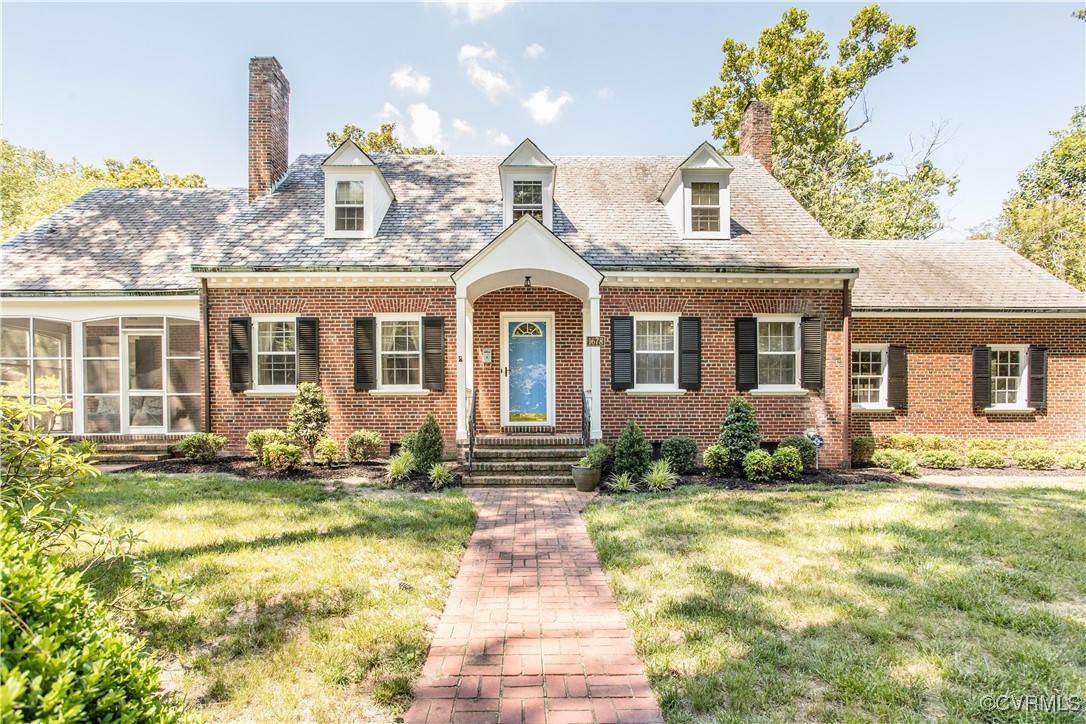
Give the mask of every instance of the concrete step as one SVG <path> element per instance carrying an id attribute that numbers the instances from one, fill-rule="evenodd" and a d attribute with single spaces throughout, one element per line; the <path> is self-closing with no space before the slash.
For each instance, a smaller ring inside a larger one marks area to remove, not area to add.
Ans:
<path id="1" fill-rule="evenodd" d="M 581 447 L 581 440 L 579 436 L 571 435 L 558 435 L 542 434 L 540 435 L 487 435 L 476 438 L 476 447 L 482 446 L 491 447 L 552 447 L 556 446 Z"/>
<path id="2" fill-rule="evenodd" d="M 573 487 L 572 476 L 568 472 L 564 475 L 507 473 L 503 474 L 473 474 L 464 478 L 464 485 L 470 487 L 494 486 L 492 487 L 512 486 L 563 487 Z"/>
<path id="3" fill-rule="evenodd" d="M 97 450 L 101 453 L 133 453 L 137 452 L 166 453 L 171 443 L 159 442 L 125 442 L 121 443 L 97 442 L 96 444 Z"/>
<path id="4" fill-rule="evenodd" d="M 170 457 L 168 453 L 140 453 L 136 452 L 126 453 L 114 453 L 98 454 L 92 457 L 93 461 L 104 464 L 129 463 L 155 462 L 167 459 Z"/>
<path id="5" fill-rule="evenodd" d="M 478 474 L 501 473 L 517 473 L 530 474 L 539 473 L 568 474 L 571 466 L 577 460 L 563 460 L 559 459 L 535 460 L 475 459 L 472 471 Z"/>
<path id="6" fill-rule="evenodd" d="M 564 460 L 575 461 L 580 459 L 584 453 L 584 449 L 579 447 L 531 447 L 527 448 L 507 447 L 496 447 L 476 446 L 474 454 L 476 460 Z M 463 453 L 465 457 L 467 452 L 465 447 Z"/>

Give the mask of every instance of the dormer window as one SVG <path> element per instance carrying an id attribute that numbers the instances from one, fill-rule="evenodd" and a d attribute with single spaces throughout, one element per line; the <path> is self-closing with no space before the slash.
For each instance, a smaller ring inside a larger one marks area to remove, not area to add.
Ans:
<path id="1" fill-rule="evenodd" d="M 539 223 L 544 223 L 543 208 L 543 181 L 513 181 L 513 190 L 512 221 L 516 221 L 526 215 L 534 216 Z"/>
<path id="2" fill-rule="evenodd" d="M 677 167 L 665 185 L 658 200 L 663 204 L 675 228 L 684 239 L 730 239 L 730 198 L 729 184 L 732 165 L 725 159 L 708 143 L 703 143 Z"/>
<path id="3" fill-rule="evenodd" d="M 691 205 L 690 209 L 691 223 L 690 229 L 695 233 L 720 232 L 720 184 L 716 182 L 691 182 Z"/>
<path id="4" fill-rule="evenodd" d="M 335 205 L 335 231 L 356 231 L 360 232 L 364 230 L 365 210 L 364 203 L 365 191 L 365 185 L 363 181 L 338 181 L 336 186 Z"/>
<path id="5" fill-rule="evenodd" d="M 531 141 L 526 139 L 498 166 L 502 193 L 504 227 L 508 226 L 530 216 L 548 229 L 553 228 L 553 214 L 556 173 L 556 165 Z"/>

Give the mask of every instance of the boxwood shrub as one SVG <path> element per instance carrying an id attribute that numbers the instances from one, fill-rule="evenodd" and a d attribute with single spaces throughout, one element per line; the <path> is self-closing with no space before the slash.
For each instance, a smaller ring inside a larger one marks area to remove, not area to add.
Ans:
<path id="1" fill-rule="evenodd" d="M 743 459 L 743 468 L 746 478 L 753 482 L 763 482 L 768 481 L 772 478 L 774 471 L 773 457 L 763 449 L 756 449 L 748 452 Z"/>
<path id="2" fill-rule="evenodd" d="M 221 450 L 225 448 L 228 442 L 226 438 L 217 434 L 200 432 L 191 434 L 187 436 L 174 446 L 185 458 L 200 462 L 207 462 L 213 460 Z"/>
<path id="3" fill-rule="evenodd" d="M 353 463 L 367 462 L 375 458 L 380 448 L 382 440 L 379 433 L 365 430 L 359 430 L 349 435 L 346 441 L 345 446 L 347 459 Z"/>
<path id="4" fill-rule="evenodd" d="M 817 449 L 812 441 L 803 435 L 796 435 L 784 438 L 778 445 L 778 449 L 788 447 L 796 449 L 799 453 L 802 465 L 804 471 L 814 471 L 816 467 Z"/>
<path id="5" fill-rule="evenodd" d="M 857 436 L 851 438 L 850 445 L 850 456 L 853 464 L 867 464 L 871 462 L 871 457 L 877 447 L 875 438 L 870 436 Z"/>
<path id="6" fill-rule="evenodd" d="M 889 470 L 897 474 L 916 475 L 918 471 L 918 467 L 914 455 L 910 452 L 902 450 L 884 448 L 875 450 L 872 456 L 872 464 L 878 467 Z"/>
<path id="7" fill-rule="evenodd" d="M 729 466 L 730 454 L 727 448 L 719 444 L 715 444 L 708 447 L 703 454 L 703 461 L 706 468 L 712 475 L 721 476 L 727 472 Z"/>
<path id="8" fill-rule="evenodd" d="M 675 473 L 680 475 L 685 474 L 695 467 L 697 456 L 697 444 L 694 439 L 684 436 L 675 436 L 664 440 L 661 446 L 661 456 L 668 461 L 671 470 Z"/>
<path id="9" fill-rule="evenodd" d="M 965 456 L 965 462 L 968 467 L 984 469 L 1000 469 L 1006 467 L 1006 461 L 1003 453 L 999 451 L 981 448 L 968 451 Z"/>
<path id="10" fill-rule="evenodd" d="M 959 469 L 961 466 L 961 460 L 958 454 L 951 450 L 937 449 L 926 450 L 919 455 L 918 461 L 920 465 L 928 468 L 943 469 Z"/>
<path id="11" fill-rule="evenodd" d="M 773 453 L 772 458 L 773 471 L 777 476 L 789 480 L 798 480 L 805 468 L 800 452 L 797 448 L 790 446 L 781 446 Z"/>
<path id="12" fill-rule="evenodd" d="M 1069 452 L 1063 454 L 1060 459 L 1061 468 L 1077 470 L 1086 470 L 1086 452 Z"/>
<path id="13" fill-rule="evenodd" d="M 1014 453 L 1013 457 L 1018 466 L 1024 469 L 1033 470 L 1046 470 L 1055 469 L 1059 461 L 1057 454 L 1047 450 L 1035 450 L 1024 450 Z"/>

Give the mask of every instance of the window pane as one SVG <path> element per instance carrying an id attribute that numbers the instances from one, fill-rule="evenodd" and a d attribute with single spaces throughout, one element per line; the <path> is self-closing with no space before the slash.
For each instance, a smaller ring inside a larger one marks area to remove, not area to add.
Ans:
<path id="1" fill-rule="evenodd" d="M 202 399 L 198 396 L 168 396 L 169 418 L 169 432 L 196 432 L 202 429 Z"/>
<path id="2" fill-rule="evenodd" d="M 70 392 L 70 382 L 69 377 L 70 361 L 55 359 L 35 359 L 34 364 L 34 391 L 35 395 L 47 397 L 53 399 L 65 399 Z"/>
<path id="3" fill-rule="evenodd" d="M 336 204 L 355 204 L 360 205 L 364 203 L 364 181 L 339 181 L 336 187 Z"/>
<path id="4" fill-rule="evenodd" d="M 120 431 L 120 400 L 118 396 L 87 395 L 84 399 L 84 419 L 85 433 L 115 433 Z"/>
<path id="5" fill-rule="evenodd" d="M 199 325 L 195 322 L 186 320 L 170 319 L 168 323 L 168 355 L 172 357 L 177 356 L 199 356 Z"/>
<path id="6" fill-rule="evenodd" d="M 635 385 L 673 385 L 675 381 L 674 367 L 675 357 L 673 353 L 649 353 L 637 352 L 635 362 Z"/>
<path id="7" fill-rule="evenodd" d="M 542 187 L 542 181 L 514 181 L 513 188 L 513 202 L 514 206 L 528 205 L 529 206 L 541 206 L 543 202 Z"/>
<path id="8" fill-rule="evenodd" d="M 29 356 L 29 326 L 30 320 L 26 318 L 5 318 L 0 320 L 0 358 L 24 358 Z"/>
<path id="9" fill-rule="evenodd" d="M 36 426 L 45 430 L 50 430 L 54 432 L 70 432 L 72 429 L 72 415 L 70 412 L 64 413 L 57 419 L 49 412 L 44 412 Z M 53 399 L 45 397 L 35 397 L 34 402 L 38 404 L 50 404 Z M 71 400 L 64 400 L 66 408 L 72 408 Z"/>
<path id="10" fill-rule="evenodd" d="M 364 207 L 337 207 L 335 211 L 336 217 L 336 230 L 342 230 L 357 231 L 364 230 Z"/>
<path id="11" fill-rule="evenodd" d="M 796 350 L 795 339 L 795 322 L 758 322 L 758 352 L 792 352 Z"/>
<path id="12" fill-rule="evenodd" d="M 383 352 L 417 352 L 419 348 L 419 321 L 390 321 L 381 323 L 381 348 Z"/>
<path id="13" fill-rule="evenodd" d="M 720 208 L 704 207 L 702 208 L 691 208 L 691 216 L 692 230 L 696 232 L 714 232 L 720 230 Z"/>
<path id="14" fill-rule="evenodd" d="M 128 385 L 130 390 L 163 390 L 162 359 L 162 338 L 159 334 L 153 336 L 129 336 L 127 341 L 128 347 Z"/>
<path id="15" fill-rule="evenodd" d="M 160 427 L 164 424 L 163 409 L 163 397 L 159 395 L 130 395 L 129 400 L 129 426 L 134 427 Z"/>
<path id="16" fill-rule="evenodd" d="M 275 322 L 258 322 L 258 352 L 295 352 L 295 323 L 291 321 L 277 321 Z"/>
<path id="17" fill-rule="evenodd" d="M 1021 381 L 1022 365 L 1021 353 L 1017 350 L 998 350 L 991 353 L 991 398 L 993 404 L 1002 405 L 1013 405 L 1020 404 L 1019 395 L 1019 389 Z"/>
<path id="18" fill-rule="evenodd" d="M 382 385 L 420 385 L 420 357 L 416 354 L 407 355 L 401 354 L 387 354 L 382 356 Z"/>
<path id="19" fill-rule="evenodd" d="M 34 356 L 39 357 L 65 357 L 70 354 L 71 324 L 35 319 L 34 324 Z"/>
<path id="20" fill-rule="evenodd" d="M 719 206 L 720 202 L 719 195 L 719 183 L 699 182 L 691 183 L 691 206 Z"/>
<path id="21" fill-rule="evenodd" d="M 636 325 L 635 350 L 640 351 L 674 351 L 674 320 L 639 320 Z"/>
<path id="22" fill-rule="evenodd" d="M 120 369 L 119 360 L 86 360 L 85 365 L 85 391 L 89 393 L 115 393 L 119 392 Z"/>
<path id="23" fill-rule="evenodd" d="M 117 319 L 95 322 L 89 322 L 84 325 L 85 342 L 84 357 L 100 357 L 115 358 L 119 357 L 119 335 Z"/>
<path id="24" fill-rule="evenodd" d="M 853 351 L 851 364 L 852 372 L 852 391 L 851 395 L 853 403 L 879 403 L 881 399 L 882 371 L 882 351 Z"/>
<path id="25" fill-rule="evenodd" d="M 260 354 L 258 358 L 258 367 L 257 384 L 261 386 L 281 385 L 293 387 L 296 383 L 296 375 L 295 356 L 291 354 Z"/>
<path id="26" fill-rule="evenodd" d="M 29 362 L 25 360 L 6 360 L 0 363 L 0 395 L 9 396 L 20 395 L 26 398 L 30 393 L 30 373 Z"/>
<path id="27" fill-rule="evenodd" d="M 200 382 L 200 361 L 193 359 L 172 359 L 168 361 L 169 383 L 168 391 L 174 393 L 201 393 Z"/>
<path id="28" fill-rule="evenodd" d="M 796 381 L 796 356 L 792 354 L 761 354 L 758 361 L 759 369 L 759 385 L 794 385 Z"/>

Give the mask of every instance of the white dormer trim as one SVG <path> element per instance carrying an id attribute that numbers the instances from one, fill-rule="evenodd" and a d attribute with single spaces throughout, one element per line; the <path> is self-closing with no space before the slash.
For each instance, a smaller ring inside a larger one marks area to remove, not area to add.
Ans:
<path id="1" fill-rule="evenodd" d="M 735 168 L 707 142 L 702 142 L 679 166 L 671 176 L 662 191 L 659 200 L 665 207 L 675 227 L 684 239 L 730 239 L 730 174 Z M 719 184 L 720 230 L 713 232 L 694 232 L 691 217 L 691 185 L 697 182 L 715 183 Z"/>
<path id="2" fill-rule="evenodd" d="M 556 165 L 532 140 L 526 139 L 498 165 L 503 201 L 503 227 L 508 228 L 513 222 L 513 186 L 515 181 L 541 181 L 543 208 L 543 225 L 548 229 L 553 229 L 553 214 Z"/>
<path id="3" fill-rule="evenodd" d="M 321 167 L 325 177 L 325 238 L 374 238 L 395 196 L 380 169 L 369 156 L 352 141 L 346 141 L 322 162 Z M 364 185 L 364 203 L 363 230 L 335 230 L 335 204 L 337 184 L 342 181 L 361 181 Z"/>

